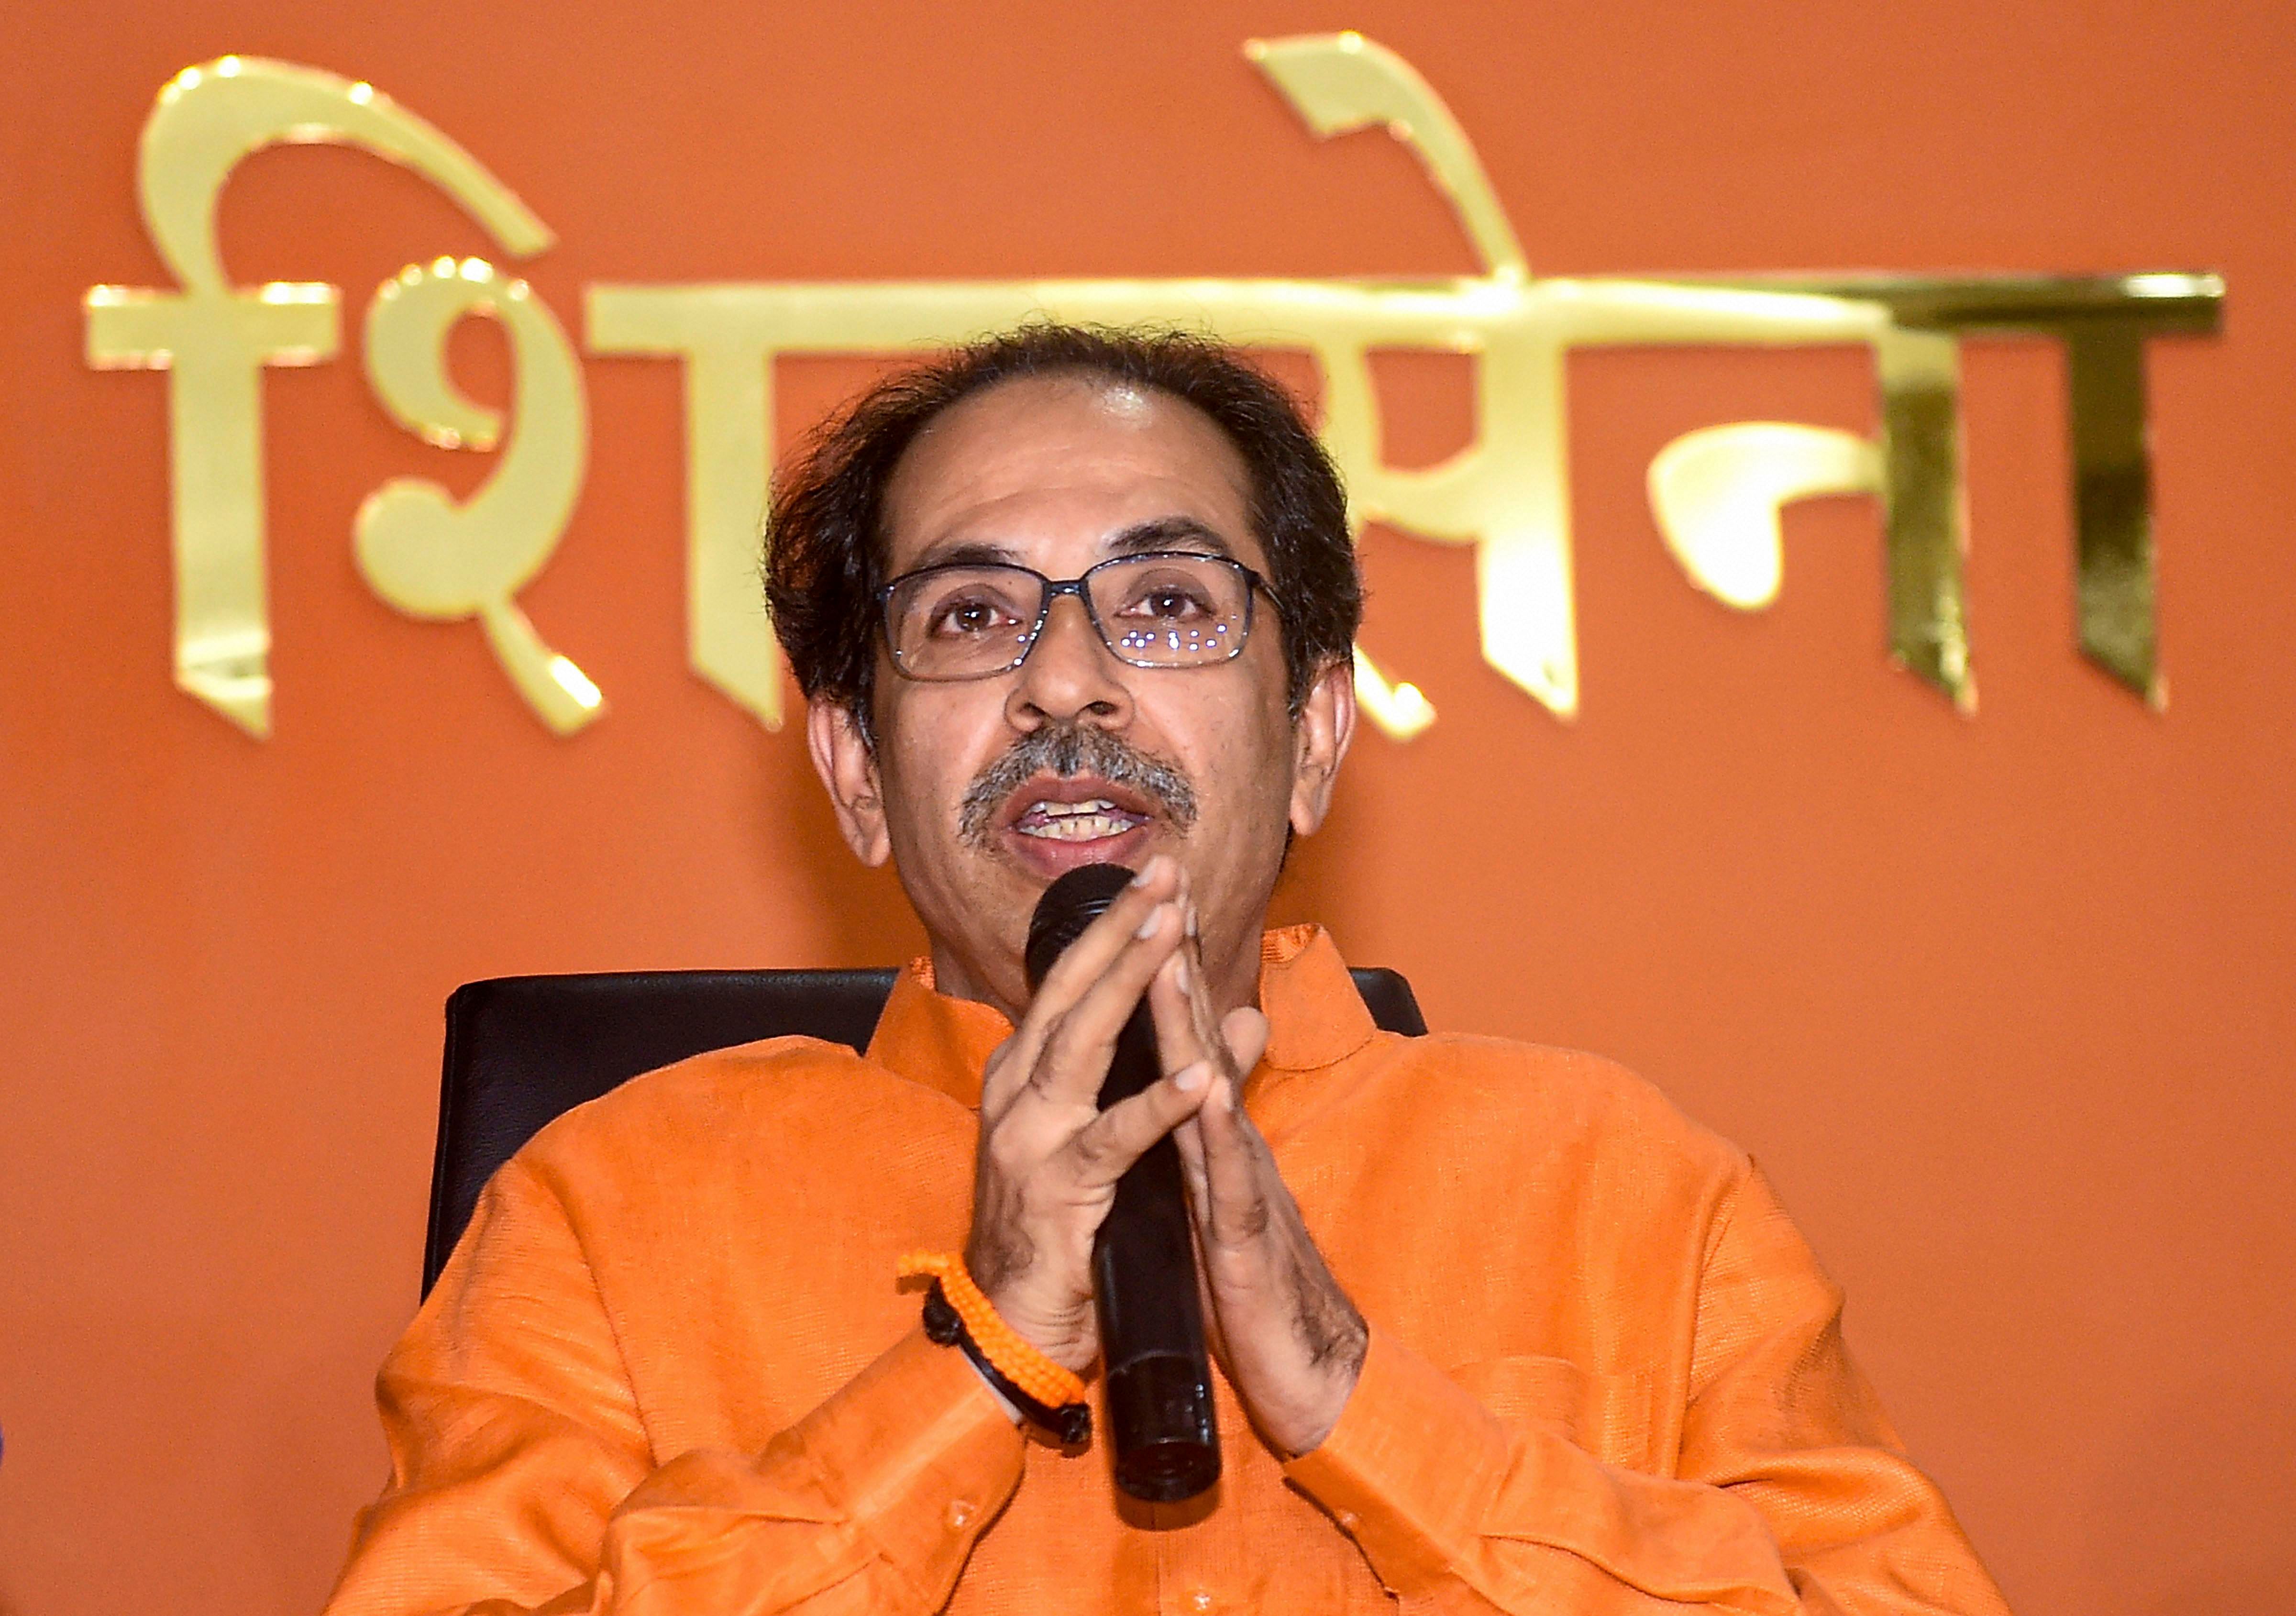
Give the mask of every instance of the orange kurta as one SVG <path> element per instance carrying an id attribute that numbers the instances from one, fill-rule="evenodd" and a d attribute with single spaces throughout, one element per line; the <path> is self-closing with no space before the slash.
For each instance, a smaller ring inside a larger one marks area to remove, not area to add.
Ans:
<path id="1" fill-rule="evenodd" d="M 379 1380 L 394 1476 L 361 1524 L 331 1616 L 488 1607 L 724 1616 L 781 1611 L 950 1612 L 1530 1611 L 1601 1616 L 1686 1604 L 1742 1612 L 2002 1612 L 1999 1597 L 1934 1488 L 1909 1464 L 1838 1334 L 1839 1300 L 1751 1162 L 1615 1065 L 1584 1055 L 1488 1039 L 1378 1033 L 1326 937 L 1302 927 L 1267 936 L 1260 997 L 1273 1035 L 1245 1097 L 1332 1267 L 1373 1325 L 1365 1371 L 1338 1426 L 1317 1451 L 1285 1464 L 1255 1438 L 1225 1382 L 1217 1384 L 1226 1473 L 1205 1500 L 1155 1508 L 1119 1499 L 1100 1449 L 1072 1456 L 1021 1435 L 959 1353 L 923 1338 L 918 1295 L 893 1279 L 903 1251 L 960 1247 L 967 1230 L 980 1071 L 1009 1026 L 994 1010 L 935 995 L 922 966 L 901 978 L 866 1055 L 792 1038 L 705 1055 L 636 1080 L 553 1123 L 495 1177 L 457 1253 Z"/>

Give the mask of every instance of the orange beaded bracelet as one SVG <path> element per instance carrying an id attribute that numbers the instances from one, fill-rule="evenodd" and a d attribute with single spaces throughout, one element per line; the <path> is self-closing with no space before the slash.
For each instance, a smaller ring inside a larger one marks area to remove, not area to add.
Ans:
<path id="1" fill-rule="evenodd" d="M 977 1359 L 1022 1396 L 1025 1404 L 1033 1403 L 1054 1415 L 1053 1421 L 1039 1421 L 1064 1432 L 1077 1426 L 1073 1409 L 1088 1420 L 1082 1379 L 1046 1355 L 1009 1327 L 974 1282 L 958 1255 L 915 1251 L 899 1259 L 900 1276 L 931 1276 L 937 1281 L 936 1291 L 952 1311 Z"/>

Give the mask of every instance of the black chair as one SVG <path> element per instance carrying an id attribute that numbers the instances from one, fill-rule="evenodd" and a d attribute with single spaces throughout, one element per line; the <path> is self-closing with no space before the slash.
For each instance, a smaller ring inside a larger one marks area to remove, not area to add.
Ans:
<path id="1" fill-rule="evenodd" d="M 442 1089 L 422 1279 L 426 1297 L 472 1217 L 481 1189 L 492 1174 L 546 1123 L 570 1108 L 603 1095 L 630 1078 L 707 1051 L 797 1033 L 865 1050 L 896 977 L 893 970 L 852 971 L 698 971 L 505 977 L 464 984 L 447 1000 Z M 1391 970 L 1353 971 L 1356 985 L 1379 1027 L 1415 1037 L 1427 1029 L 1407 980 Z"/>

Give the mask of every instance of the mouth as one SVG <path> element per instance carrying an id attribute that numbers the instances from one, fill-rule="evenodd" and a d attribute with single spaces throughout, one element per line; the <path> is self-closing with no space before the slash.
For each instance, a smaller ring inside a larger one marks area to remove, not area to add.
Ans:
<path id="1" fill-rule="evenodd" d="M 1156 842 L 1185 839 L 1197 816 L 1197 794 L 1182 769 L 1119 736 L 1091 726 L 1065 725 L 1038 728 L 1023 735 L 973 780 L 957 809 L 957 837 L 974 851 L 1017 867 L 1029 881 L 1047 885 L 1074 868 L 1097 862 L 1139 868 Z"/>
<path id="2" fill-rule="evenodd" d="M 1039 776 L 1024 783 L 1007 799 L 1001 818 L 1006 845 L 1024 864 L 1053 877 L 1084 863 L 1126 862 L 1147 839 L 1156 819 L 1156 808 L 1140 793 L 1095 776 L 1087 775 L 1062 777 Z"/>

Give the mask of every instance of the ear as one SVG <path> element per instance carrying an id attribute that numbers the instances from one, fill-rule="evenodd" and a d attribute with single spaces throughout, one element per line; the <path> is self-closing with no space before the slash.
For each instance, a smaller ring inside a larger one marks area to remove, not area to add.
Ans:
<path id="1" fill-rule="evenodd" d="M 1289 818 L 1292 829 L 1301 835 L 1314 834 L 1326 816 L 1340 766 L 1349 750 L 1356 726 L 1357 710 L 1352 657 L 1343 657 L 1329 662 L 1315 676 L 1294 724 L 1295 765 Z"/>
<path id="2" fill-rule="evenodd" d="M 862 862 L 873 867 L 883 865 L 890 856 L 890 841 L 882 802 L 882 786 L 875 756 L 847 706 L 840 701 L 816 699 L 809 701 L 807 718 L 808 747 L 815 766 L 832 800 L 840 832 L 850 849 Z"/>

